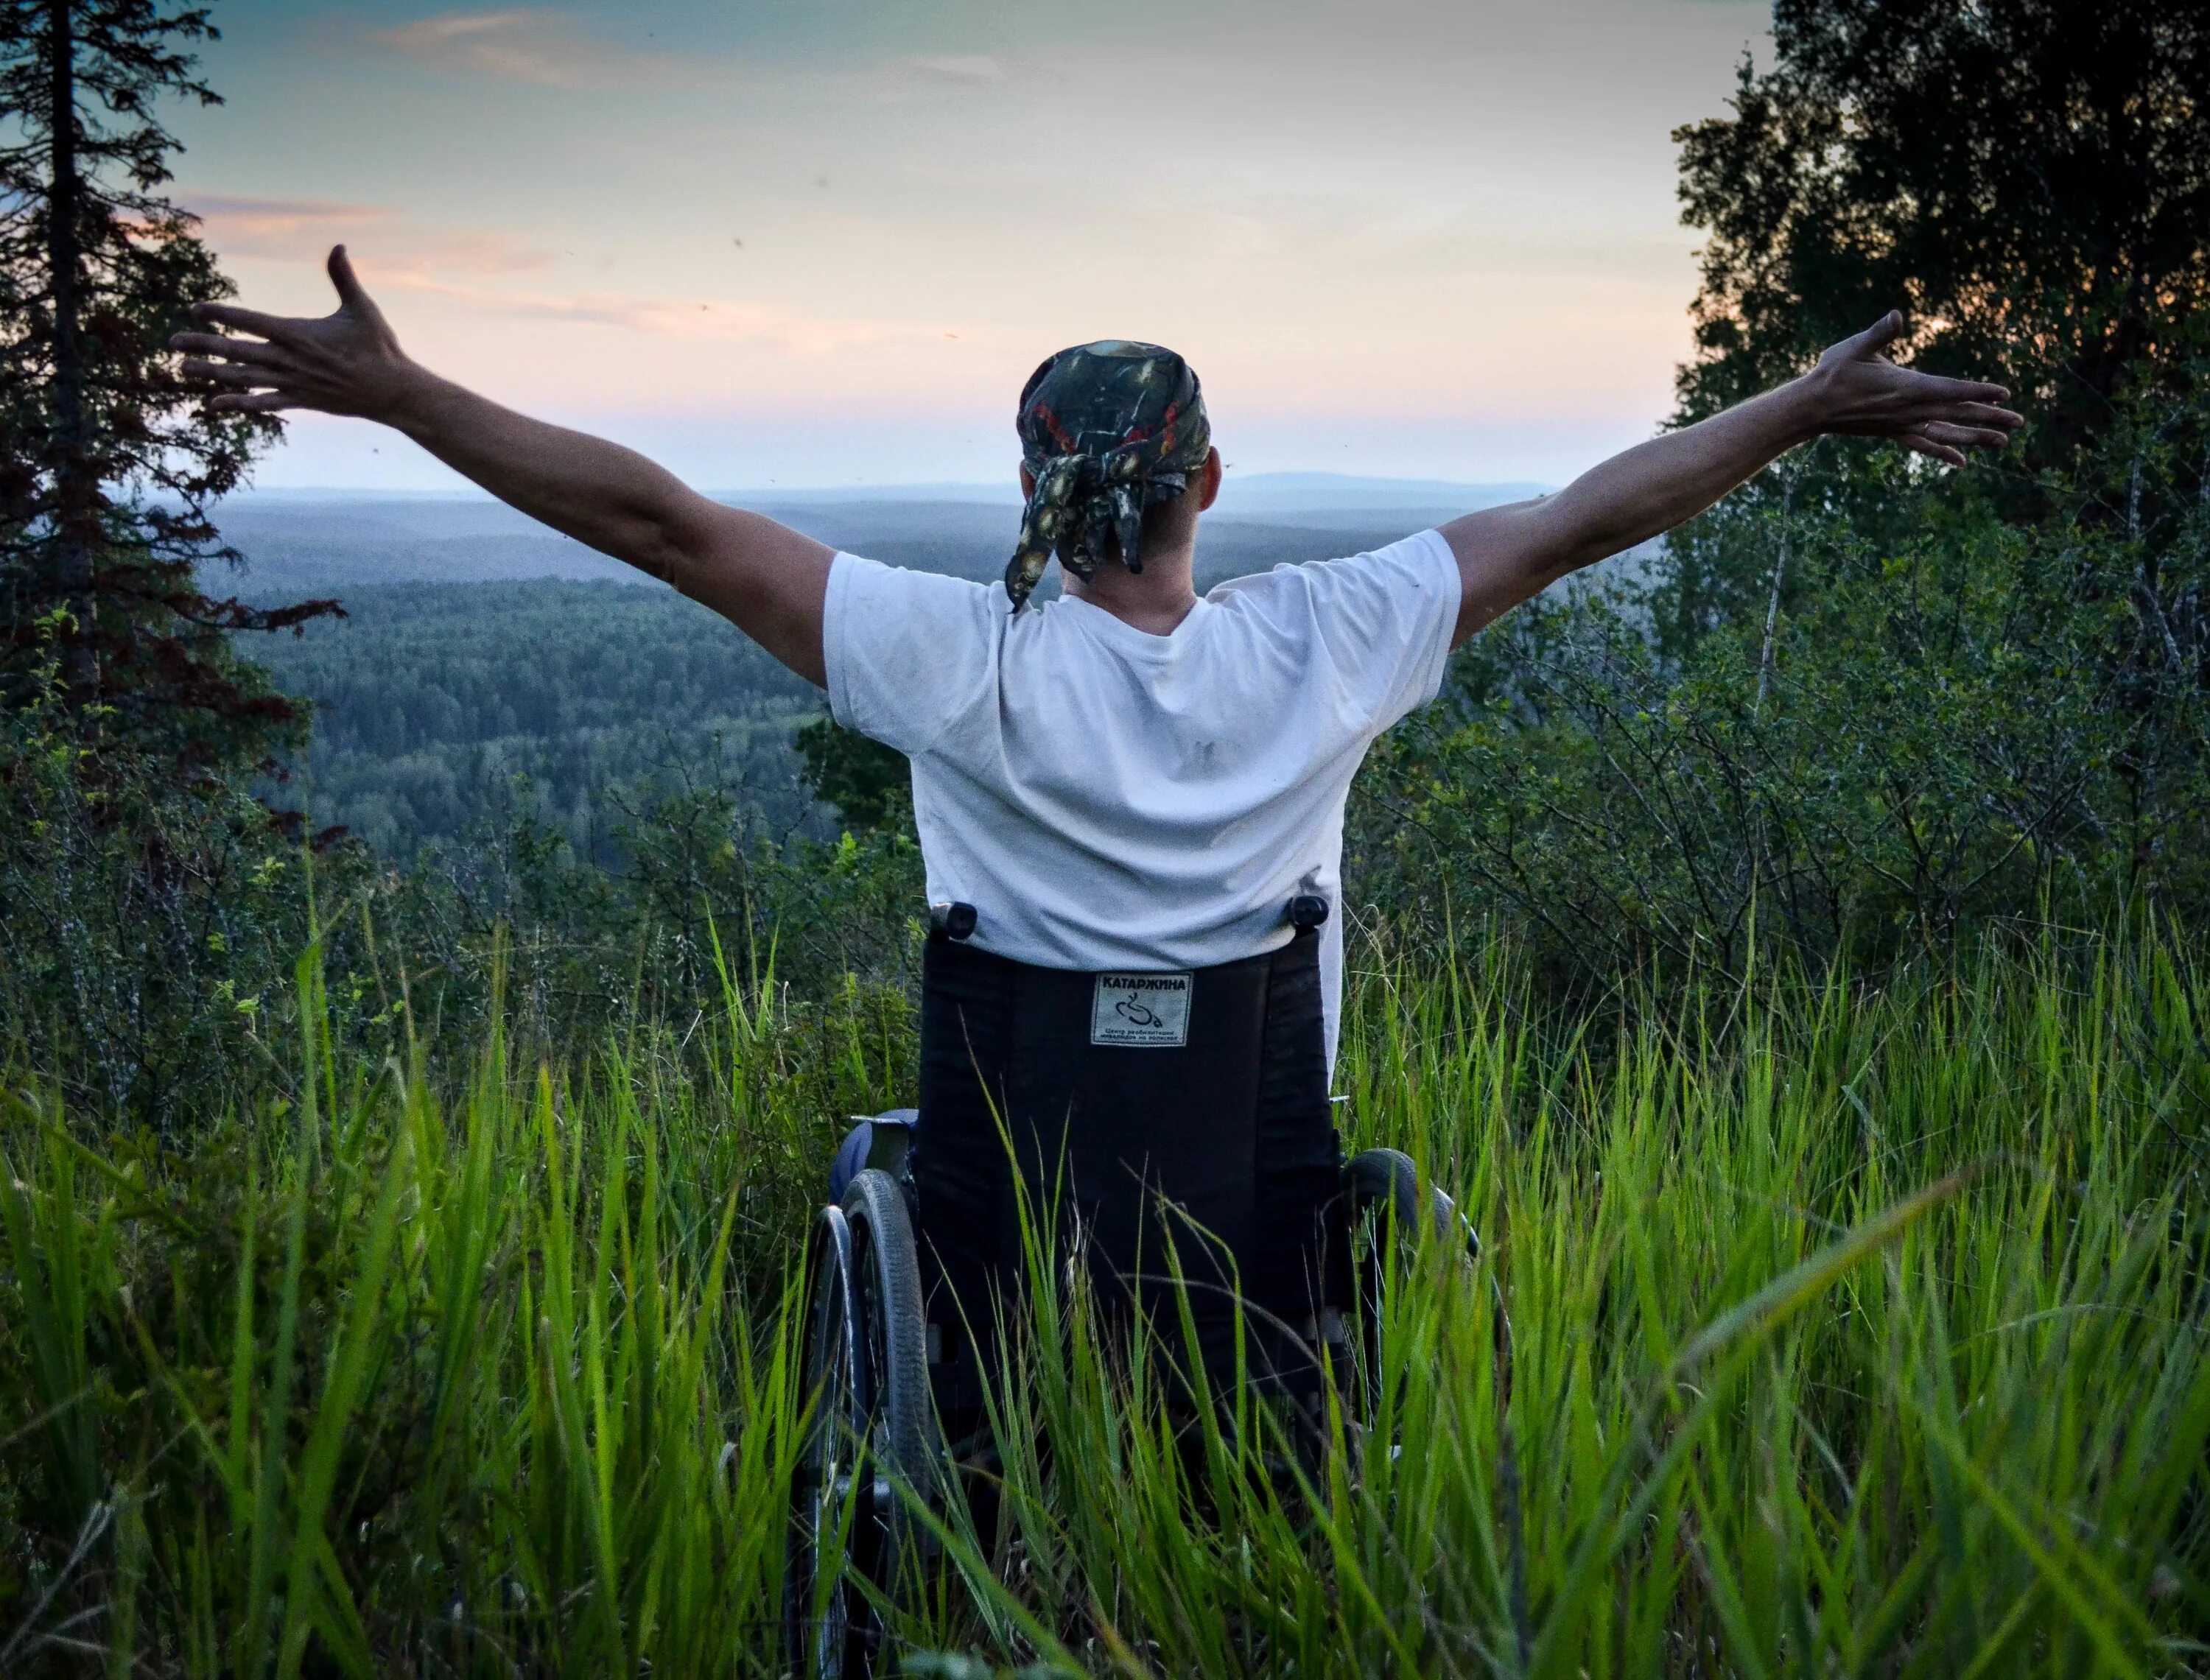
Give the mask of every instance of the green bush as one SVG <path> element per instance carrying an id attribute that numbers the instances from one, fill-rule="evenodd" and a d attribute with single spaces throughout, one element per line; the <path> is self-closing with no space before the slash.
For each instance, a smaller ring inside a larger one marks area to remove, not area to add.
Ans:
<path id="1" fill-rule="evenodd" d="M 576 857 L 564 834 L 541 819 L 526 783 L 455 844 L 427 849 L 401 870 L 346 837 L 310 836 L 226 781 L 180 786 L 160 762 L 86 733 L 81 720 L 55 707 L 29 707 L 0 717 L 0 1051 L 58 1083 L 74 1107 L 172 1132 L 210 1123 L 291 1068 L 275 1046 L 295 1021 L 295 954 L 312 942 L 323 954 L 333 1039 L 349 1054 L 382 1055 L 399 1045 L 402 1007 L 410 1003 L 440 1078 L 496 1017 L 529 1049 L 563 1055 L 602 1045 L 609 1033 L 685 1027 L 720 1008 L 728 981 L 774 985 L 797 999 L 903 994 L 916 971 L 921 899 L 917 847 L 902 828 L 824 843 L 768 834 L 739 785 L 671 776 L 643 787 L 619 834 L 627 866 L 612 872 Z"/>
<path id="2" fill-rule="evenodd" d="M 1679 577 L 1661 566 L 1647 581 L 1580 589 L 1529 607 L 1460 656 L 1448 702 L 1384 742 L 1362 787 L 1354 847 L 1363 890 L 1399 924 L 1440 933 L 1449 913 L 1498 917 L 1531 944 L 1555 984 L 1587 992 L 1651 965 L 1678 978 L 1700 969 L 1739 974 L 1755 941 L 1869 974 L 1910 954 L 1947 953 L 1985 928 L 2009 921 L 2099 924 L 2142 903 L 2199 927 L 2210 910 L 2210 396 L 2193 387 L 2145 395 L 2074 478 L 2044 487 L 2058 514 L 2031 524 L 1997 520 L 1966 482 L 1903 484 L 1916 535 L 1875 542 L 1815 508 L 1762 519 L 1769 587 L 1762 611 L 1720 614 L 1676 652 Z"/>

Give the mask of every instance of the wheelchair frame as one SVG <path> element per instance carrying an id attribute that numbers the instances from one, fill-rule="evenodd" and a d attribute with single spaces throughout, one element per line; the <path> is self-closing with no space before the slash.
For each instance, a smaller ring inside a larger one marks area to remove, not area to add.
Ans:
<path id="1" fill-rule="evenodd" d="M 868 1155 L 841 1201 L 818 1212 L 806 1267 L 806 1382 L 811 1401 L 806 1435 L 793 1479 L 783 1613 L 792 1672 L 801 1680 L 866 1680 L 888 1668 L 891 1639 L 885 1609 L 933 1551 L 933 1532 L 912 1508 L 914 1496 L 933 1506 L 945 1467 L 933 1405 L 915 1225 L 919 1209 L 906 1160 L 918 1111 L 901 1109 L 871 1117 Z M 1362 1346 L 1354 1350 L 1338 1310 L 1327 1308 L 1308 1331 L 1315 1361 L 1361 1377 L 1349 1398 L 1361 1425 L 1380 1410 L 1380 1326 L 1386 1264 L 1379 1239 L 1392 1231 L 1405 1237 L 1428 1219 L 1439 1241 L 1463 1241 L 1469 1258 L 1479 1255 L 1474 1230 L 1440 1188 L 1422 1184 L 1413 1159 L 1397 1149 L 1368 1148 L 1343 1165 L 1338 1197 L 1347 1198 Z M 977 925 L 971 905 L 932 906 L 933 930 L 963 942 Z M 1301 894 L 1286 906 L 1285 919 L 1300 930 L 1318 929 L 1329 916 L 1325 898 Z"/>
<path id="2" fill-rule="evenodd" d="M 841 1204 L 824 1206 L 817 1215 L 808 1264 L 806 1382 L 814 1402 L 794 1482 L 784 1611 L 791 1671 L 801 1680 L 864 1680 L 889 1671 L 891 1638 L 885 1607 L 933 1551 L 933 1535 L 910 1506 L 911 1493 L 933 1502 L 943 1467 L 930 1387 L 910 1180 L 905 1165 L 913 1125 L 906 1110 L 873 1117 L 871 1150 Z M 1351 1397 L 1362 1422 L 1380 1410 L 1380 1324 L 1386 1266 L 1379 1239 L 1388 1231 L 1415 1233 L 1424 1215 L 1439 1241 L 1464 1241 L 1469 1259 L 1478 1255 L 1478 1239 L 1446 1192 L 1421 1183 L 1414 1161 L 1399 1150 L 1372 1147 L 1344 1164 L 1340 1194 L 1349 1199 L 1362 1346 L 1355 1352 L 1334 1310 L 1313 1330 L 1335 1370 L 1355 1370 L 1362 1380 Z"/>

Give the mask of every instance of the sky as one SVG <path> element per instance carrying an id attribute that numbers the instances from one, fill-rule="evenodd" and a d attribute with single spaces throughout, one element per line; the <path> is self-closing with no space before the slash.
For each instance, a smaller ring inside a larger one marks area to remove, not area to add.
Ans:
<path id="1" fill-rule="evenodd" d="M 1688 352 L 1697 233 L 1678 224 L 1673 128 L 1724 111 L 1743 52 L 1766 53 L 1766 9 L 1746 0 L 1191 0 L 1066 5 L 1042 0 L 661 0 L 450 8 L 391 0 L 220 0 L 202 69 L 226 103 L 169 114 L 184 145 L 176 188 L 251 307 L 312 315 L 333 306 L 319 259 L 341 239 L 414 358 L 503 402 L 637 445 L 704 490 L 998 480 L 1014 471 L 1011 406 L 1029 371 L 1060 346 L 1111 336 L 1169 344 L 1198 369 L 1229 468 L 1556 483 L 1656 429 Z M 263 487 L 441 488 L 459 481 L 402 437 L 361 422 L 300 416 L 257 477 Z"/>

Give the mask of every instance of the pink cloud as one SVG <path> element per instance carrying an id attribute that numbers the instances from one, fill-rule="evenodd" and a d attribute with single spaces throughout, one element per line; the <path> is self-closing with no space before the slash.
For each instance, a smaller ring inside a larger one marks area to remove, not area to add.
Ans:
<path id="1" fill-rule="evenodd" d="M 894 340 L 939 340 L 951 335 L 940 328 L 886 321 L 812 317 L 744 303 L 712 299 L 648 299 L 601 293 L 524 293 L 454 284 L 411 268 L 369 268 L 363 274 L 369 285 L 454 299 L 496 313 L 636 332 L 658 337 L 700 340 L 763 342 L 805 356 L 824 355 L 854 346 Z"/>
<path id="2" fill-rule="evenodd" d="M 336 201 L 280 199 L 208 194 L 190 197 L 188 207 L 202 219 L 208 238 L 220 254 L 318 265 L 332 244 L 346 241 L 364 281 L 372 288 L 446 298 L 487 312 L 635 332 L 666 339 L 770 343 L 800 355 L 819 355 L 870 343 L 954 336 L 943 329 L 891 322 L 806 316 L 746 303 L 709 298 L 642 298 L 613 293 L 520 292 L 471 283 L 471 280 L 523 274 L 548 266 L 552 254 L 524 247 L 501 232 L 455 232 L 409 225 L 389 207 Z"/>
<path id="3" fill-rule="evenodd" d="M 630 88 L 673 85 L 694 80 L 693 68 L 667 55 L 634 51 L 577 33 L 568 16 L 554 12 L 524 8 L 486 11 L 444 13 L 371 33 L 368 39 L 432 69 L 548 88 Z"/>
<path id="4" fill-rule="evenodd" d="M 189 196 L 185 208 L 201 218 L 211 241 L 225 255 L 293 257 L 327 245 L 389 218 L 393 213 L 386 207 L 337 202 L 211 195 Z"/>
<path id="5" fill-rule="evenodd" d="M 981 55 L 945 55 L 913 57 L 903 62 L 913 71 L 929 77 L 957 82 L 997 82 L 1005 81 L 1008 72 L 1006 65 L 999 57 Z"/>
<path id="6" fill-rule="evenodd" d="M 318 262 L 332 244 L 344 242 L 360 247 L 353 254 L 373 264 L 379 255 L 402 262 L 409 270 L 477 274 L 516 274 L 541 268 L 552 261 L 551 253 L 524 247 L 501 232 L 458 232 L 406 224 L 389 207 L 351 202 L 208 195 L 189 197 L 186 207 L 201 218 L 208 240 L 221 256 Z"/>

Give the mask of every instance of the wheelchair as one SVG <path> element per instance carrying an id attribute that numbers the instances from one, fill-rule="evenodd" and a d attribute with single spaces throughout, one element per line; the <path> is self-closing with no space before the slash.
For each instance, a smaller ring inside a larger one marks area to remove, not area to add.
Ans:
<path id="1" fill-rule="evenodd" d="M 792 1480 L 783 1611 L 791 1673 L 806 1680 L 860 1680 L 894 1670 L 885 1611 L 933 1554 L 933 1532 L 915 1504 L 940 1509 L 954 1467 L 939 1436 L 939 1376 L 947 1361 L 939 1324 L 930 1322 L 924 1303 L 923 1197 L 913 1171 L 916 1140 L 927 1135 L 921 1109 L 905 1108 L 855 1119 L 830 1171 L 831 1197 L 814 1218 L 806 1263 L 803 1352 L 805 1391 L 812 1402 Z M 1316 1310 L 1295 1328 L 1312 1370 L 1334 1372 L 1345 1412 L 1356 1428 L 1379 1411 L 1380 1313 L 1391 1241 L 1414 1237 L 1422 1224 L 1472 1258 L 1479 1250 L 1472 1229 L 1442 1189 L 1422 1183 L 1412 1159 L 1396 1149 L 1368 1148 L 1334 1168 L 1329 1227 L 1344 1237 L 1350 1301 Z M 963 942 L 976 924 L 969 906 L 933 906 L 932 942 Z M 1301 895 L 1289 904 L 1288 920 L 1306 936 L 1326 919 L 1325 900 Z"/>

